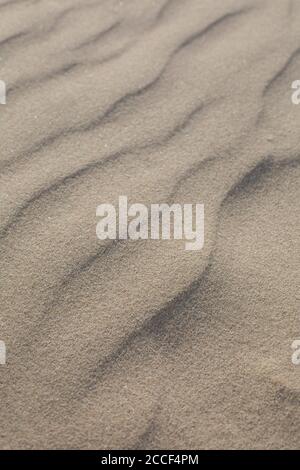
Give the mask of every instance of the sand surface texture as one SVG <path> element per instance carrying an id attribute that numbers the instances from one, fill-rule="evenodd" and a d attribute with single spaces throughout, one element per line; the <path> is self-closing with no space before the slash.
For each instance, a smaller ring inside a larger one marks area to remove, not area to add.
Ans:
<path id="1" fill-rule="evenodd" d="M 297 448 L 300 443 L 300 366 L 293 365 L 291 343 L 300 336 L 299 274 L 300 212 L 300 106 L 292 105 L 292 82 L 300 79 L 300 0 L 0 0 L 0 79 L 7 83 L 7 104 L 0 106 L 0 285 L 0 339 L 6 342 L 7 364 L 0 366 L 0 448 L 120 448 L 124 449 Z M 182 241 L 99 241 L 96 236 L 96 206 L 104 202 L 116 204 L 120 195 L 127 195 L 130 203 L 205 203 L 205 243 L 202 251 L 186 252 Z"/>

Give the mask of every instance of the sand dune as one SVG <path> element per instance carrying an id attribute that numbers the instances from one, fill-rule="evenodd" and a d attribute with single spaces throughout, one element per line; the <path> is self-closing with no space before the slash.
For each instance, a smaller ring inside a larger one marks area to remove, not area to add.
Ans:
<path id="1" fill-rule="evenodd" d="M 0 339 L 6 342 L 7 364 L 0 367 L 0 448 L 64 448 L 179 449 L 298 448 L 300 439 L 300 368 L 291 363 L 291 342 L 300 336 L 299 295 L 300 106 L 291 104 L 292 82 L 300 78 L 300 2 L 296 0 L 48 0 L 6 0 L 0 2 L 0 79 L 7 83 L 7 105 L 0 105 L 1 146 L 0 155 L 0 279 Z M 205 203 L 205 245 L 201 252 L 185 252 L 180 241 L 99 241 L 96 237 L 96 205 L 103 203 L 117 203 L 119 195 L 127 195 L 130 201 L 148 204 L 164 202 Z"/>

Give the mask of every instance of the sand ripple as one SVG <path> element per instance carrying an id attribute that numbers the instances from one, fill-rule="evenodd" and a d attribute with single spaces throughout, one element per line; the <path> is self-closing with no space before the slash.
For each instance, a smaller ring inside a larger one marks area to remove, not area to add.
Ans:
<path id="1" fill-rule="evenodd" d="M 291 83 L 300 78 L 300 6 L 297 0 L 123 0 L 70 0 L 60 1 L 1 0 L 0 78 L 8 83 L 7 105 L 0 108 L 1 143 L 0 158 L 1 215 L 0 220 L 0 338 L 7 342 L 8 364 L 0 367 L 0 448 L 40 448 L 297 448 L 299 444 L 299 370 L 291 364 L 291 342 L 300 335 L 299 306 L 299 201 L 300 107 L 291 104 Z M 96 205 L 105 202 L 115 203 L 123 193 L 133 202 L 148 204 L 158 202 L 205 203 L 206 240 L 204 250 L 190 253 L 178 248 L 178 242 L 100 242 L 95 237 Z"/>

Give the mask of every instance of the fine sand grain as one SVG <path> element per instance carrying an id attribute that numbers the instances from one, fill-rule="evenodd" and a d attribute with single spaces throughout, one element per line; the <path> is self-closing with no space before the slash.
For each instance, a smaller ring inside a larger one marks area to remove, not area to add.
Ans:
<path id="1" fill-rule="evenodd" d="M 0 285 L 0 340 L 6 341 L 7 363 L 0 366 L 0 448 L 159 449 L 294 449 L 300 446 L 300 366 L 292 365 L 292 342 L 300 337 L 299 273 L 300 257 L 300 106 L 292 104 L 292 82 L 300 79 L 300 0 L 0 0 L 0 78 L 7 84 L 7 104 L 0 106 Z M 96 206 L 102 203 L 116 204 L 120 195 L 127 195 L 130 203 L 205 203 L 205 243 L 202 251 L 185 252 L 181 241 L 101 241 L 96 238 Z"/>

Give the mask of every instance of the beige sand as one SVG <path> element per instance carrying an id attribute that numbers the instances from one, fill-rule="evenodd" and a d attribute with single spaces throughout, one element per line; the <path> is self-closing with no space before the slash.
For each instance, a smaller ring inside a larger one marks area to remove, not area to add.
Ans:
<path id="1" fill-rule="evenodd" d="M 0 367 L 0 448 L 120 448 L 124 449 L 297 448 L 300 443 L 300 368 L 291 363 L 291 342 L 300 337 L 299 283 L 300 107 L 291 103 L 291 83 L 300 78 L 300 2 L 287 0 L 5 0 L 0 2 L 0 77 L 8 86 L 7 104 L 0 106 L 1 145 L 0 158 L 0 278 L 0 337 L 7 345 L 7 364 Z M 201 252 L 187 252 L 175 241 L 101 242 L 96 238 L 96 205 L 106 202 L 115 203 L 123 193 L 133 202 L 152 203 L 161 202 L 204 203 L 206 212 L 205 246 Z"/>

